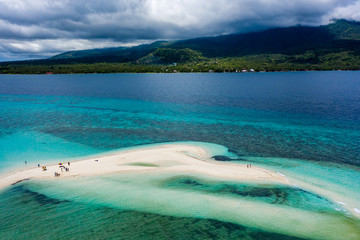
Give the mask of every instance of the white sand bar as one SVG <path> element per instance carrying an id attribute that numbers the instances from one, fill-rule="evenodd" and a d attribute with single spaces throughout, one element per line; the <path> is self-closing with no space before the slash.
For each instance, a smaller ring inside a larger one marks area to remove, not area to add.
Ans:
<path id="1" fill-rule="evenodd" d="M 128 172 L 146 172 L 150 171 L 163 172 L 196 173 L 229 180 L 250 180 L 281 183 L 288 184 L 286 177 L 260 168 L 255 167 L 247 168 L 247 165 L 238 164 L 227 162 L 221 162 L 213 160 L 207 151 L 201 147 L 188 144 L 165 144 L 161 145 L 156 145 L 149 147 L 141 147 L 130 150 L 123 150 L 99 157 L 95 157 L 70 163 L 70 167 L 66 162 L 62 162 L 69 170 L 68 172 L 62 171 L 59 165 L 48 165 L 46 172 L 40 167 L 9 173 L 0 177 L 0 190 L 18 182 L 30 179 L 53 178 L 88 176 L 106 174 L 114 174 Z M 60 176 L 55 177 L 55 172 L 60 173 Z"/>

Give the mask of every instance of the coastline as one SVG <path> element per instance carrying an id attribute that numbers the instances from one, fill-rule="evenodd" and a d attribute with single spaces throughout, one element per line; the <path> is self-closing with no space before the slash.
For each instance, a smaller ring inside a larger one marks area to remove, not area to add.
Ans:
<path id="1" fill-rule="evenodd" d="M 50 179 L 100 175 L 107 174 L 118 174 L 132 172 L 147 172 L 151 171 L 161 173 L 171 172 L 203 174 L 222 179 L 244 181 L 257 181 L 274 182 L 284 184 L 289 184 L 286 177 L 271 171 L 256 167 L 247 168 L 246 164 L 243 165 L 225 162 L 219 162 L 211 159 L 211 154 L 202 146 L 196 146 L 184 143 L 171 143 L 167 144 L 158 144 L 133 148 L 110 152 L 99 157 L 91 156 L 85 159 L 72 162 L 61 162 L 70 171 L 61 170 L 58 164 L 46 165 L 46 171 L 42 171 L 42 166 L 23 170 L 15 171 L 0 176 L 0 191 L 7 187 L 26 180 L 35 179 Z M 55 177 L 55 172 L 61 175 Z"/>
<path id="2" fill-rule="evenodd" d="M 259 73 L 257 74 L 268 73 L 287 73 L 310 72 L 359 72 L 360 69 L 332 69 L 334 70 L 327 69 L 323 70 L 319 69 L 297 70 L 290 69 L 286 70 L 269 70 L 263 71 L 247 72 L 225 71 L 214 72 L 204 71 L 180 71 L 174 72 L 170 71 L 168 72 L 146 71 L 142 71 L 138 72 L 134 71 L 128 72 L 123 71 L 113 72 L 99 72 L 95 71 L 91 72 L 64 72 L 56 73 L 56 72 L 49 74 L 45 72 L 41 73 L 34 73 L 30 72 L 24 73 L 0 73 L 0 75 L 17 75 L 21 76 L 26 75 L 45 75 L 49 76 L 56 75 L 84 75 L 117 74 L 171 74 L 169 75 L 176 74 L 239 74 L 241 75 L 246 74 L 246 75 L 250 74 L 254 74 Z"/>

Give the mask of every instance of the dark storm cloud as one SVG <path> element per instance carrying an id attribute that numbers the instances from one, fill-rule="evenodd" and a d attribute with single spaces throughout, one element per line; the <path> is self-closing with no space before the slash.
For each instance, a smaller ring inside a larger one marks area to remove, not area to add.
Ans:
<path id="1" fill-rule="evenodd" d="M 275 27 L 289 26 L 298 24 L 307 25 L 315 25 L 326 24 L 332 17 L 360 20 L 360 0 L 290 0 L 286 1 L 278 0 L 175 0 L 81 0 L 0 0 L 0 56 L 11 58 L 10 56 L 43 55 L 45 56 L 68 50 L 98 47 L 105 47 L 153 41 L 160 39 L 178 39 L 253 31 Z"/>

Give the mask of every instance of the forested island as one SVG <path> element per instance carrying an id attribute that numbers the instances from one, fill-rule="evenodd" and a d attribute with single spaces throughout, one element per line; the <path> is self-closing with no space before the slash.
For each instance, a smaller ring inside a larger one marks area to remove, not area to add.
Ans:
<path id="1" fill-rule="evenodd" d="M 327 25 L 316 27 L 298 26 L 272 29 L 260 32 L 191 39 L 178 41 L 160 41 L 134 47 L 123 47 L 65 52 L 47 59 L 10 62 L 0 62 L 0 74 L 58 74 L 81 73 L 166 73 L 189 72 L 249 72 L 272 71 L 307 71 L 360 70 L 360 22 L 341 20 L 335 20 Z"/>

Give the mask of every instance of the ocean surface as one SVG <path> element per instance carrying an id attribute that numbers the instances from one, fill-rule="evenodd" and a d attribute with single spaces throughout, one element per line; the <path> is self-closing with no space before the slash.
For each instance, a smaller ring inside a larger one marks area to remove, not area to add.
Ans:
<path id="1" fill-rule="evenodd" d="M 210 74 L 103 74 L 81 75 L 0 75 L 0 175 L 15 170 L 72 159 L 80 159 L 90 155 L 100 155 L 108 151 L 148 144 L 184 141 L 201 145 L 212 143 L 226 147 L 229 154 L 220 152 L 216 159 L 260 166 L 286 176 L 293 185 L 287 186 L 255 183 L 225 182 L 203 176 L 179 175 L 129 174 L 81 178 L 70 181 L 66 179 L 22 182 L 0 192 L 0 239 L 265 239 L 360 239 L 360 72 L 286 72 L 280 73 Z"/>

